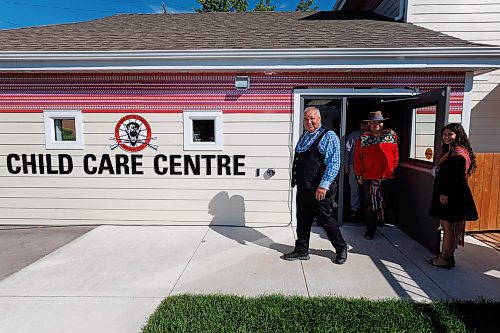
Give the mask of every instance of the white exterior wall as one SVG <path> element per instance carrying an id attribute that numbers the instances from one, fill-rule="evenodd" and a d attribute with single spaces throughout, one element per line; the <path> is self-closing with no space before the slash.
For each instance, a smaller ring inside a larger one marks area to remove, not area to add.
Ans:
<path id="1" fill-rule="evenodd" d="M 183 126 L 183 113 L 142 114 L 151 125 L 153 137 L 158 138 L 150 143 L 160 146 L 157 151 L 148 148 L 135 154 L 143 155 L 143 175 L 88 175 L 83 172 L 82 159 L 85 154 L 103 155 L 130 154 L 117 149 L 112 152 L 109 146 L 115 142 L 110 140 L 117 122 L 125 113 L 83 113 L 85 150 L 45 150 L 43 113 L 0 113 L 0 224 L 28 224 L 51 225 L 80 224 L 190 224 L 273 225 L 285 225 L 291 222 L 289 169 L 291 149 L 291 116 L 287 114 L 224 114 L 224 151 L 184 151 L 182 138 Z M 152 167 L 155 154 L 203 155 L 210 154 L 245 155 L 245 176 L 218 176 L 215 167 L 211 175 L 189 176 L 157 175 Z M 7 170 L 6 158 L 9 153 L 24 154 L 68 154 L 73 157 L 74 171 L 69 175 L 10 175 Z M 275 168 L 276 174 L 270 179 L 265 179 L 263 173 L 268 168 Z M 256 177 L 256 168 L 261 168 L 260 177 Z"/>
<path id="2" fill-rule="evenodd" d="M 91 74 L 0 75 L 0 224 L 50 225 L 87 224 L 162 225 L 174 224 L 191 225 L 245 225 L 249 226 L 286 225 L 292 222 L 293 204 L 290 182 L 294 127 L 299 132 L 300 119 L 295 118 L 292 95 L 298 86 L 316 87 L 320 89 L 347 89 L 357 87 L 378 87 L 398 89 L 410 86 L 421 91 L 428 91 L 445 84 L 452 87 L 451 109 L 458 116 L 462 109 L 464 73 L 417 74 L 413 73 L 290 73 L 278 75 L 254 74 L 251 78 L 251 88 L 243 92 L 234 90 L 234 74 Z M 218 175 L 214 166 L 211 175 L 202 174 L 162 175 L 155 173 L 153 160 L 157 155 L 245 155 L 244 175 Z M 217 111 L 222 110 L 223 150 L 185 151 L 183 139 L 183 111 Z M 84 148 L 80 150 L 47 150 L 45 144 L 44 110 L 82 111 Z M 115 126 L 124 115 L 141 115 L 151 125 L 152 144 L 159 146 L 157 151 L 148 147 L 135 153 L 113 149 Z M 52 165 L 57 165 L 57 154 L 71 155 L 74 167 L 70 175 L 8 172 L 7 161 L 8 154 L 52 154 Z M 118 154 L 123 158 L 141 155 L 144 174 L 86 174 L 83 161 L 88 154 L 97 155 L 97 161 L 90 163 L 94 168 L 104 156 L 113 161 Z M 270 179 L 264 172 L 271 167 L 277 173 Z"/>
<path id="3" fill-rule="evenodd" d="M 414 145 L 415 149 L 415 154 L 411 157 L 425 161 L 429 160 L 425 156 L 425 151 L 430 147 L 433 151 L 434 143 L 435 132 L 436 122 L 436 114 L 417 114 L 415 118 L 415 135 L 413 139 L 415 143 Z M 449 122 L 461 122 L 461 114 L 449 114 Z"/>
<path id="4" fill-rule="evenodd" d="M 410 4 L 408 22 L 412 23 L 457 37 L 475 42 L 496 45 L 500 45 L 500 0 L 411 0 Z M 475 152 L 500 152 L 500 133 L 497 129 L 500 125 L 500 71 L 496 71 L 486 75 L 475 78 L 471 100 L 470 138 Z"/>

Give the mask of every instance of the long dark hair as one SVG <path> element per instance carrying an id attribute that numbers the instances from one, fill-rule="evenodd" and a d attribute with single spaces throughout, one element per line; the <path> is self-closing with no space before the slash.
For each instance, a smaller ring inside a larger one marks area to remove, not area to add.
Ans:
<path id="1" fill-rule="evenodd" d="M 443 143 L 443 154 L 445 154 L 453 147 L 458 146 L 467 149 L 470 159 L 470 166 L 468 172 L 468 176 L 474 173 L 477 167 L 476 159 L 469 140 L 465 131 L 462 125 L 458 123 L 451 123 L 444 126 L 441 132 L 443 136 L 444 130 L 448 129 L 455 133 L 456 137 L 455 141 L 452 143 L 452 147 Z"/>

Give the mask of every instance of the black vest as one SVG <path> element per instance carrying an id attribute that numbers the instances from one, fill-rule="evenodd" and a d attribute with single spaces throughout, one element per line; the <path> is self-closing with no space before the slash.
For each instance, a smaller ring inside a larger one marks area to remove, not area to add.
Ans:
<path id="1" fill-rule="evenodd" d="M 299 153 L 295 152 L 292 171 L 292 188 L 296 185 L 300 188 L 318 188 L 327 166 L 324 162 L 324 155 L 319 152 L 319 144 L 321 140 L 326 134 L 328 130 L 325 129 L 316 139 L 306 151 Z"/>

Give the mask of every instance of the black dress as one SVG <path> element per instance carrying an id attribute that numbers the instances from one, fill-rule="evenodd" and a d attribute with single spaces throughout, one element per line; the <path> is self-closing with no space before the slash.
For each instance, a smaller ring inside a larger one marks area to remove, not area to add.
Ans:
<path id="1" fill-rule="evenodd" d="M 464 157 L 459 155 L 455 155 L 441 162 L 434 183 L 432 200 L 429 214 L 439 219 L 451 222 L 468 221 L 474 221 L 478 219 L 478 214 L 471 191 L 468 185 L 465 175 L 466 162 Z M 444 195 L 448 197 L 448 204 L 444 205 L 439 202 L 440 195 Z"/>

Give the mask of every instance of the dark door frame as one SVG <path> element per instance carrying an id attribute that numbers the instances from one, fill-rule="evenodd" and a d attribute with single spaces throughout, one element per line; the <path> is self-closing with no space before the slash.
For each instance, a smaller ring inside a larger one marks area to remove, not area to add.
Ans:
<path id="1" fill-rule="evenodd" d="M 435 254 L 439 253 L 440 245 L 440 233 L 438 229 L 439 223 L 438 219 L 428 215 L 432 193 L 434 179 L 442 150 L 441 143 L 441 130 L 448 121 L 449 111 L 449 101 L 451 90 L 449 86 L 417 95 L 415 99 L 399 102 L 406 115 L 406 126 L 408 130 L 401 134 L 400 139 L 404 143 L 401 150 L 398 183 L 398 226 L 418 242 Z M 428 106 L 436 106 L 436 118 L 434 132 L 434 161 L 424 161 L 410 158 L 411 130 L 413 123 L 413 117 L 416 116 L 415 109 Z"/>

